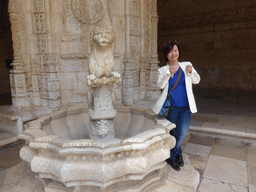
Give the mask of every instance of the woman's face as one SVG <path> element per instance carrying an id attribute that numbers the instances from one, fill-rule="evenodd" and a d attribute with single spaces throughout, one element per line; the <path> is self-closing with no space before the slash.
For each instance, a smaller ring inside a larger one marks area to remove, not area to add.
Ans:
<path id="1" fill-rule="evenodd" d="M 179 51 L 177 45 L 174 45 L 173 47 L 168 54 L 167 57 L 169 61 L 170 62 L 174 62 L 178 60 L 179 56 Z"/>

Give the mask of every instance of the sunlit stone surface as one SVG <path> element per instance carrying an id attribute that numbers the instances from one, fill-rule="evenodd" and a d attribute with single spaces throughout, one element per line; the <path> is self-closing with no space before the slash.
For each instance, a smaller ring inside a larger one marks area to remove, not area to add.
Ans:
<path id="1" fill-rule="evenodd" d="M 146 190 L 151 187 L 157 185 L 162 177 L 166 170 L 166 166 L 165 159 L 169 157 L 170 153 L 170 149 L 174 147 L 175 143 L 174 137 L 170 136 L 169 131 L 176 126 L 164 119 L 160 119 L 147 109 L 142 109 L 122 106 L 116 107 L 117 114 L 114 120 L 114 128 L 116 137 L 112 139 L 94 140 L 89 138 L 89 121 L 88 108 L 77 106 L 64 108 L 57 112 L 40 118 L 27 124 L 26 131 L 18 137 L 27 141 L 29 145 L 22 148 L 20 152 L 21 158 L 29 163 L 31 168 L 50 191 L 52 185 L 58 183 L 66 190 L 83 191 L 85 188 L 90 191 L 123 191 L 123 189 L 132 189 L 136 191 Z"/>

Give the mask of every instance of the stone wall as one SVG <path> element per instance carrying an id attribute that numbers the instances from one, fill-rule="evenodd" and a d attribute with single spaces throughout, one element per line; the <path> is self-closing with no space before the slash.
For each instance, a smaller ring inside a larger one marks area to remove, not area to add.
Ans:
<path id="1" fill-rule="evenodd" d="M 10 88 L 10 84 L 9 75 L 10 68 L 7 68 L 6 61 L 7 60 L 9 60 L 9 63 L 13 58 L 13 53 L 12 46 L 11 33 L 9 17 L 8 12 L 8 1 L 6 0 L 2 0 L 0 3 L 0 86 L 0 94 L 10 93 L 11 92 Z"/>
<path id="2" fill-rule="evenodd" d="M 90 33 L 96 26 L 106 26 L 112 29 L 115 33 L 116 37 L 114 43 L 114 47 L 115 71 L 119 72 L 122 76 L 123 80 L 121 85 L 114 87 L 116 102 L 123 103 L 130 106 L 140 100 L 154 99 L 158 97 L 159 91 L 156 85 L 158 60 L 157 49 L 157 25 L 158 21 L 157 12 L 157 0 L 58 0 L 54 1 L 44 0 L 9 0 L 9 12 L 11 24 L 14 55 L 13 69 L 10 73 L 10 77 L 12 98 L 14 108 L 24 108 L 41 106 L 46 107 L 53 108 L 87 102 L 86 96 L 88 91 L 87 78 L 89 74 L 88 65 L 88 61 L 90 54 Z"/>
<path id="3" fill-rule="evenodd" d="M 176 39 L 180 46 L 182 51 L 182 55 L 181 60 L 188 60 L 192 62 L 197 70 L 200 74 L 202 79 L 199 85 L 195 88 L 212 89 L 239 90 L 247 90 L 245 91 L 255 90 L 256 86 L 256 23 L 256 1 L 220 0 L 187 0 L 183 1 L 173 0 L 166 2 L 164 11 L 159 23 L 159 57 L 161 64 L 165 63 L 162 56 L 162 46 L 165 41 Z"/>

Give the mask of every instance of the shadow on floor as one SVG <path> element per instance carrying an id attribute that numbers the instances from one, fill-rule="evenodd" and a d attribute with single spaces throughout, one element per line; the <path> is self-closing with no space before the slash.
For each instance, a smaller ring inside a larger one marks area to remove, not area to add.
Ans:
<path id="1" fill-rule="evenodd" d="M 3 93 L 5 94 L 0 94 L 0 105 L 8 105 L 12 104 L 11 93 Z"/>
<path id="2" fill-rule="evenodd" d="M 195 89 L 194 92 L 198 110 L 198 112 L 205 113 L 224 114 L 231 115 L 253 116 L 256 112 L 256 92 L 240 91 L 218 90 L 207 90 Z"/>

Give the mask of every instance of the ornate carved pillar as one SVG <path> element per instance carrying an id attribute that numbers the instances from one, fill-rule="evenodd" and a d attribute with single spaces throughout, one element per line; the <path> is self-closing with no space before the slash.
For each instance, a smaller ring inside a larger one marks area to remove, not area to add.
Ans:
<path id="1" fill-rule="evenodd" d="M 39 86 L 38 73 L 39 73 L 38 68 L 38 63 L 34 60 L 36 59 L 32 59 L 31 62 L 31 73 L 32 85 L 32 89 L 31 102 L 33 106 L 40 106 L 40 97 L 39 88 L 38 84 Z"/>
<path id="2" fill-rule="evenodd" d="M 24 68 L 24 62 L 22 56 L 21 30 L 21 24 L 25 22 L 23 21 L 20 13 L 22 10 L 22 2 L 21 2 L 17 0 L 10 0 L 9 3 L 9 12 L 11 25 L 12 35 L 13 44 L 14 56 L 14 60 L 12 64 L 13 68 L 14 69 L 10 71 L 10 78 L 12 97 L 13 104 L 14 108 L 18 108 L 18 109 L 30 107 L 31 105 L 30 97 L 29 96 L 27 90 L 26 80 L 26 76 Z"/>
<path id="3" fill-rule="evenodd" d="M 57 74 L 57 60 L 56 55 L 51 55 L 48 57 L 47 66 L 47 71 L 48 79 L 47 77 L 48 86 L 47 84 L 48 90 L 48 107 L 51 108 L 57 108 L 61 107 L 60 90 L 59 79 L 58 81 Z"/>
<path id="4" fill-rule="evenodd" d="M 158 87 L 157 87 L 158 69 L 158 63 L 159 65 L 157 50 L 157 35 L 158 27 L 157 29 L 158 24 L 157 5 L 157 0 L 152 0 L 152 9 L 151 28 L 151 52 L 150 71 L 150 88 L 151 94 L 150 99 L 156 99 L 158 96 L 160 91 Z"/>
<path id="5" fill-rule="evenodd" d="M 141 46 L 140 51 L 140 96 L 140 100 L 142 100 L 145 98 L 146 92 L 146 82 L 147 68 L 147 64 L 145 50 L 145 45 L 144 47 L 145 41 L 145 9 L 144 0 L 140 0 L 140 42 Z"/>
<path id="6" fill-rule="evenodd" d="M 46 63 L 48 58 L 47 53 L 47 44 L 46 27 L 45 4 L 44 0 L 33 0 L 33 12 L 34 30 L 36 38 L 37 57 L 37 61 L 39 65 L 39 83 L 40 97 L 40 101 L 42 106 L 48 106 L 48 90 L 47 69 L 47 63 Z"/>
<path id="7" fill-rule="evenodd" d="M 124 59 L 123 61 L 125 66 L 123 80 L 123 104 L 126 105 L 132 105 L 133 103 L 133 79 L 133 60 L 131 54 L 130 42 L 131 44 L 130 37 L 130 24 L 131 20 L 130 13 L 130 0 L 125 0 L 125 52 Z"/>
<path id="8" fill-rule="evenodd" d="M 46 9 L 45 0 L 33 0 L 33 5 L 34 29 L 36 37 L 37 57 L 37 61 L 39 64 L 39 79 L 40 101 L 42 106 L 46 106 L 50 108 L 58 108 L 61 106 L 60 95 L 60 90 L 59 81 L 57 77 L 57 62 L 56 55 L 50 52 L 53 52 L 52 47 L 52 42 L 48 42 L 48 36 L 50 35 L 47 31 L 47 27 L 50 29 L 51 22 L 46 23 L 47 19 L 50 20 L 46 15 Z"/>

